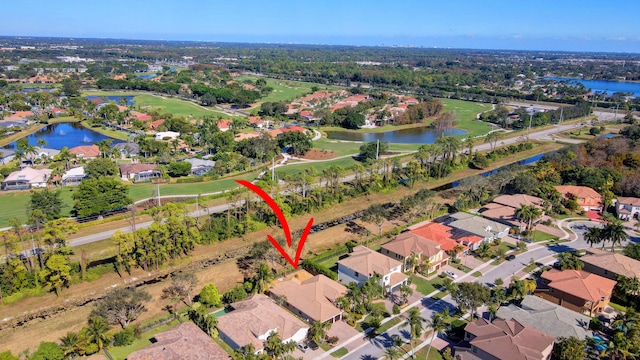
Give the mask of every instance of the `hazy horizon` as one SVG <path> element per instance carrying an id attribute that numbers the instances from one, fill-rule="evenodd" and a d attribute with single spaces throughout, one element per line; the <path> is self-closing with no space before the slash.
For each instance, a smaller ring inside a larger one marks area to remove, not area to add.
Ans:
<path id="1" fill-rule="evenodd" d="M 198 2 L 193 0 L 135 1 L 113 0 L 108 3 L 96 3 L 77 0 L 61 0 L 54 3 L 32 0 L 22 0 L 4 5 L 0 36 L 185 41 L 303 44 L 313 45 L 402 46 L 469 49 L 640 53 L 640 27 L 634 26 L 636 14 L 640 13 L 640 3 L 616 0 L 605 3 L 573 0 L 559 1 L 542 0 L 533 5 L 500 0 L 471 3 L 460 0 L 432 3 L 416 0 L 406 0 L 397 2 L 353 0 L 349 2 L 330 0 L 319 3 L 312 3 L 284 0 L 267 3 L 255 0 L 238 0 L 234 2 Z"/>

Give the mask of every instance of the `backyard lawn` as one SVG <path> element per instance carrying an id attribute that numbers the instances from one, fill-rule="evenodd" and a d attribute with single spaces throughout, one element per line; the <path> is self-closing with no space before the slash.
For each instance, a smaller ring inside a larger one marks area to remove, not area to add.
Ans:
<path id="1" fill-rule="evenodd" d="M 160 326 L 154 329 L 144 333 L 142 333 L 140 338 L 134 340 L 134 342 L 130 345 L 122 347 L 112 347 L 108 350 L 112 357 L 116 360 L 124 360 L 130 354 L 135 351 L 139 350 L 148 346 L 153 343 L 149 340 L 152 338 L 158 333 L 169 329 L 179 325 L 179 321 L 175 320 L 170 323 L 165 325 Z"/>

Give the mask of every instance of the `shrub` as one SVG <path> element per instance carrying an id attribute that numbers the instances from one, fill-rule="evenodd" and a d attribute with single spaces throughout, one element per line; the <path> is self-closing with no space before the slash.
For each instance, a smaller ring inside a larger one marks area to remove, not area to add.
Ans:
<path id="1" fill-rule="evenodd" d="M 393 314 L 396 315 L 400 314 L 400 307 L 396 304 L 394 304 L 392 310 Z"/>
<path id="2" fill-rule="evenodd" d="M 325 266 L 314 262 L 308 259 L 304 259 L 301 264 L 304 269 L 312 273 L 325 275 L 331 279 L 337 280 L 339 275 Z"/>
<path id="3" fill-rule="evenodd" d="M 205 305 L 210 306 L 221 306 L 221 300 L 218 289 L 214 284 L 207 284 L 202 290 L 199 295 L 199 302 Z"/>
<path id="4" fill-rule="evenodd" d="M 134 330 L 133 327 L 127 327 L 122 330 L 114 335 L 114 346 L 124 346 L 131 345 L 133 342 L 135 338 Z"/>

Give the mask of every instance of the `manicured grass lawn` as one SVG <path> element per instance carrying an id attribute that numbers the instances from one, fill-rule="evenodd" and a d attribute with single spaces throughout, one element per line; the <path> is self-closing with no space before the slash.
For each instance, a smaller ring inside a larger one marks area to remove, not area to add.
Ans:
<path id="1" fill-rule="evenodd" d="M 238 179 L 250 180 L 254 180 L 258 173 L 257 171 L 236 177 L 207 182 L 174 184 L 160 184 L 160 195 L 192 195 L 203 194 L 227 190 L 241 186 L 234 181 Z M 153 196 L 158 185 L 147 183 L 143 184 L 138 184 L 130 185 L 129 190 L 130 195 L 134 200 L 137 200 Z"/>
<path id="2" fill-rule="evenodd" d="M 378 333 L 382 334 L 383 333 L 402 322 L 404 320 L 400 317 L 394 317 L 385 323 L 381 325 L 378 329 Z"/>
<path id="3" fill-rule="evenodd" d="M 141 108 L 148 107 L 163 113 L 163 112 L 170 113 L 176 116 L 182 116 L 196 118 L 201 118 L 205 116 L 218 116 L 224 118 L 232 118 L 232 116 L 220 112 L 197 106 L 196 104 L 184 100 L 173 98 L 163 97 L 145 94 L 135 95 L 134 100 L 135 104 Z"/>
<path id="4" fill-rule="evenodd" d="M 302 162 L 298 164 L 283 166 L 285 167 L 276 168 L 276 174 L 280 176 L 285 175 L 293 175 L 301 172 L 308 168 L 313 167 L 319 174 L 325 169 L 333 165 L 336 165 L 346 169 L 351 167 L 357 162 L 353 158 L 349 157 L 347 158 L 343 158 L 331 161 L 319 162 L 308 162 L 306 163 Z"/>
<path id="5" fill-rule="evenodd" d="M 149 340 L 156 334 L 160 332 L 165 331 L 178 325 L 180 323 L 176 320 L 166 325 L 160 326 L 150 331 L 146 332 L 142 334 L 140 339 L 135 339 L 131 345 L 122 347 L 113 347 L 107 350 L 115 360 L 124 360 L 131 353 L 135 351 L 143 348 L 152 344 Z"/>
<path id="6" fill-rule="evenodd" d="M 478 271 L 476 271 L 472 273 L 472 276 L 477 277 L 481 277 L 482 275 L 482 273 Z"/>
<path id="7" fill-rule="evenodd" d="M 282 80 L 243 75 L 234 79 L 239 82 L 249 79 L 248 80 L 254 81 L 260 78 L 266 80 L 268 86 L 273 88 L 273 91 L 266 97 L 260 100 L 260 102 L 287 102 L 310 93 L 313 86 L 317 86 L 322 91 L 339 89 L 339 87 L 306 82 Z"/>
<path id="8" fill-rule="evenodd" d="M 466 130 L 470 133 L 463 136 L 465 137 L 470 135 L 475 136 L 485 134 L 493 128 L 487 123 L 476 120 L 477 114 L 483 112 L 492 110 L 491 104 L 486 104 L 467 101 L 448 99 L 440 99 L 444 106 L 443 111 L 452 111 L 456 114 L 457 123 L 456 128 Z"/>
<path id="9" fill-rule="evenodd" d="M 442 360 L 444 359 L 437 349 L 436 348 L 432 348 L 429 352 L 429 356 L 427 360 Z M 425 359 L 429 348 L 429 346 L 427 345 L 415 353 L 415 358 L 418 359 Z"/>
<path id="10" fill-rule="evenodd" d="M 27 207 L 30 200 L 30 191 L 13 191 L 11 192 L 4 192 L 0 193 L 0 203 L 3 203 L 0 207 L 0 227 L 5 227 L 9 226 L 9 219 L 15 217 L 25 223 L 27 219 Z M 72 205 L 71 191 L 63 189 L 61 193 L 61 198 L 64 205 L 61 210 L 62 216 L 69 216 Z"/>
<path id="11" fill-rule="evenodd" d="M 432 284 L 437 283 L 437 278 L 433 280 L 429 281 L 421 277 L 413 275 L 411 275 L 410 278 L 411 283 L 416 285 L 416 290 L 422 294 L 427 295 L 437 290 L 435 286 Z"/>
<path id="12" fill-rule="evenodd" d="M 558 239 L 558 237 L 554 235 L 544 232 L 537 230 L 536 229 L 530 237 L 534 242 L 546 241 L 547 240 Z"/>
<path id="13" fill-rule="evenodd" d="M 340 155 L 358 154 L 363 143 L 357 142 L 343 141 L 335 140 L 331 140 L 324 138 L 318 140 L 313 142 L 313 148 L 316 149 L 332 151 L 337 153 Z"/>
<path id="14" fill-rule="evenodd" d="M 348 353 L 348 350 L 346 348 L 342 347 L 330 354 L 335 358 L 340 358 L 344 356 Z"/>

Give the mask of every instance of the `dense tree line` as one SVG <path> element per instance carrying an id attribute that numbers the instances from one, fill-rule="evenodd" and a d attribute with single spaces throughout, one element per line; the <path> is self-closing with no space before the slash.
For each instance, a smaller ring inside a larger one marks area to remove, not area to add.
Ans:
<path id="1" fill-rule="evenodd" d="M 99 89 L 108 90 L 132 90 L 151 91 L 160 93 L 164 93 L 172 95 L 178 94 L 181 88 L 180 84 L 168 82 L 166 83 L 154 81 L 149 81 L 137 79 L 131 80 L 122 79 L 118 80 L 107 78 L 103 78 L 96 81 L 96 85 Z"/>

